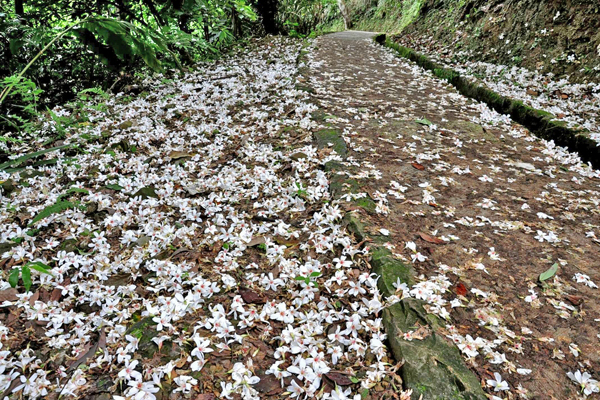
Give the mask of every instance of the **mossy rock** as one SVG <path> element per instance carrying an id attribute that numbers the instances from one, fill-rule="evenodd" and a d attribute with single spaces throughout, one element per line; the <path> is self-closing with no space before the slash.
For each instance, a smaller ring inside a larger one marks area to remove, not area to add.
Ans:
<path id="1" fill-rule="evenodd" d="M 377 247 L 371 251 L 372 258 L 371 260 L 371 264 L 375 273 L 380 276 L 378 283 L 379 289 L 383 295 L 387 297 L 393 295 L 396 291 L 394 285 L 399 278 L 402 283 L 405 283 L 410 286 L 414 284 L 413 276 L 415 271 L 412 268 L 401 261 L 393 257 L 392 253 L 384 247 Z"/>
<path id="2" fill-rule="evenodd" d="M 17 246 L 17 243 L 11 242 L 2 242 L 4 243 L 0 243 L 0 256 L 1 256 L 5 253 L 11 250 L 12 248 Z"/>
<path id="3" fill-rule="evenodd" d="M 319 148 L 324 148 L 332 146 L 333 150 L 339 155 L 343 158 L 345 158 L 347 154 L 347 147 L 345 142 L 341 136 L 338 130 L 334 129 L 321 129 L 314 133 Z"/>
<path id="4" fill-rule="evenodd" d="M 308 85 L 296 84 L 295 87 L 296 90 L 302 91 L 313 94 L 315 93 L 314 89 Z"/>
<path id="5" fill-rule="evenodd" d="M 359 219 L 355 216 L 349 213 L 346 213 L 343 219 L 343 222 L 349 232 L 353 233 L 358 241 L 362 241 L 367 238 L 365 230 L 365 224 Z"/>
<path id="6" fill-rule="evenodd" d="M 74 239 L 66 239 L 60 244 L 59 249 L 64 251 L 68 253 L 72 252 L 76 253 L 78 249 L 77 244 L 78 244 L 78 240 Z"/>
<path id="7" fill-rule="evenodd" d="M 111 391 L 111 387 L 112 389 L 115 384 L 115 381 L 108 375 L 104 375 L 100 377 L 99 377 L 97 381 L 96 382 L 96 389 L 100 392 L 107 392 Z M 107 398 L 110 399 L 110 396 Z M 103 393 L 101 394 L 105 394 L 107 393 Z"/>
<path id="8" fill-rule="evenodd" d="M 122 130 L 128 129 L 132 127 L 133 126 L 133 122 L 129 120 L 128 120 L 119 124 L 117 127 Z"/>
<path id="9" fill-rule="evenodd" d="M 377 205 L 374 200 L 373 200 L 369 197 L 366 197 L 355 200 L 356 204 L 364 209 L 371 214 L 375 214 L 376 212 Z"/>
<path id="10" fill-rule="evenodd" d="M 400 374 L 406 388 L 413 390 L 412 399 L 421 399 L 425 400 L 444 399 L 482 400 L 487 399 L 476 376 L 467 368 L 459 351 L 455 345 L 447 341 L 434 331 L 422 340 L 415 339 L 411 341 L 403 340 L 402 334 L 409 331 L 413 331 L 417 325 L 427 325 L 435 327 L 437 323 L 434 317 L 427 314 L 418 300 L 408 298 L 397 303 L 383 311 L 383 321 L 391 348 L 395 358 L 404 361 Z"/>
<path id="11" fill-rule="evenodd" d="M 9 195 L 16 190 L 13 180 L 9 179 L 0 184 L 1 191 L 5 196 Z"/>

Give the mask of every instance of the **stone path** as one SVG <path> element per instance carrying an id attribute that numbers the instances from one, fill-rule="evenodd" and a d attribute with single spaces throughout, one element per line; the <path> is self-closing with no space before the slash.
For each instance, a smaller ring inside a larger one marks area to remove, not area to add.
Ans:
<path id="1" fill-rule="evenodd" d="M 488 393 L 505 398 L 579 398 L 579 389 L 597 390 L 593 382 L 583 382 L 580 388 L 567 374 L 588 371 L 595 379 L 600 368 L 599 333 L 600 310 L 599 291 L 594 282 L 600 283 L 600 182 L 598 172 L 580 164 L 576 156 L 532 136 L 525 128 L 475 102 L 465 98 L 444 82 L 434 78 L 370 40 L 372 32 L 345 32 L 321 37 L 314 43 L 306 76 L 314 91 L 313 99 L 324 113 L 320 128 L 338 130 L 347 144 L 344 177 L 359 183 L 353 188 L 346 184 L 346 208 L 371 225 L 371 234 L 389 242 L 385 245 L 397 256 L 415 267 L 419 283 L 404 294 L 428 301 L 428 311 L 441 317 L 445 326 L 438 333 L 455 342 Z M 549 278 L 540 283 L 539 276 L 547 270 Z M 417 340 L 407 331 L 403 340 Z M 558 267 L 554 276 L 552 266 Z"/>

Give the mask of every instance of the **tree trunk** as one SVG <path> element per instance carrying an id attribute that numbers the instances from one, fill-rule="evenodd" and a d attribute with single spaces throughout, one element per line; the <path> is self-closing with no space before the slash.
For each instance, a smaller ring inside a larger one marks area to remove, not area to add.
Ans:
<path id="1" fill-rule="evenodd" d="M 263 27 L 266 33 L 275 35 L 279 33 L 275 17 L 277 12 L 278 4 L 278 0 L 256 0 L 255 5 L 256 9 L 261 18 Z"/>
<path id="2" fill-rule="evenodd" d="M 165 22 L 157 9 L 154 4 L 152 0 L 144 0 L 143 2 L 150 10 L 155 19 L 160 26 L 164 26 Z M 183 5 L 183 0 L 181 0 L 178 10 L 180 10 Z"/>
<path id="3" fill-rule="evenodd" d="M 344 0 L 337 0 L 337 2 L 339 9 L 344 21 L 345 29 L 347 30 L 352 28 L 352 22 L 349 15 L 348 10 L 344 2 Z"/>
<path id="4" fill-rule="evenodd" d="M 236 10 L 235 7 L 232 7 L 232 33 L 235 38 L 240 38 L 242 33 L 241 30 L 241 24 Z"/>
<path id="5" fill-rule="evenodd" d="M 15 0 L 14 4 L 15 8 L 15 14 L 20 17 L 24 17 L 24 7 L 23 0 Z"/>

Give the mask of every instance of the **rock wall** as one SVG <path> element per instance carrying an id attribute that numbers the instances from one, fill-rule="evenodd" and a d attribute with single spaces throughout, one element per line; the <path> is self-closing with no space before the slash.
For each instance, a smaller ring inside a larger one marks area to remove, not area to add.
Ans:
<path id="1" fill-rule="evenodd" d="M 455 57 L 477 61 L 482 61 L 519 66 L 546 73 L 551 72 L 559 76 L 569 75 L 572 81 L 600 81 L 600 1 L 596 0 L 446 0 L 427 0 L 422 3 L 418 18 L 401 32 L 422 44 L 429 45 L 442 56 Z"/>

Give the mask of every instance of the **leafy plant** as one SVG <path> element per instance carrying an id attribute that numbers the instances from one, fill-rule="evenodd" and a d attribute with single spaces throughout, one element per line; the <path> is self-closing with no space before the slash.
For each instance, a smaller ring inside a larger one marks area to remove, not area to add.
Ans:
<path id="1" fill-rule="evenodd" d="M 308 193 L 301 183 L 296 183 L 297 191 L 296 190 L 296 195 L 299 197 L 307 197 L 308 195 Z"/>
<path id="2" fill-rule="evenodd" d="M 553 277 L 557 273 L 558 269 L 558 263 L 555 263 L 547 270 L 541 274 L 540 274 L 539 278 L 540 282 L 543 282 Z"/>
<path id="3" fill-rule="evenodd" d="M 82 203 L 77 201 L 73 202 L 69 201 L 64 201 L 60 200 L 54 204 L 45 208 L 32 219 L 32 221 L 27 226 L 31 226 L 41 220 L 48 217 L 53 214 L 60 213 L 68 209 L 73 209 L 78 208 L 85 211 L 85 206 L 81 204 Z"/>
<path id="4" fill-rule="evenodd" d="M 144 27 L 140 27 L 128 22 L 108 17 L 93 17 L 82 21 L 80 29 L 75 29 L 74 32 L 81 40 L 85 40 L 87 32 L 91 32 L 101 38 L 111 47 L 118 58 L 122 60 L 126 60 L 131 56 L 138 56 L 151 68 L 156 71 L 162 71 L 163 67 L 157 56 L 160 53 L 168 53 L 173 55 L 173 59 L 177 65 L 181 68 L 178 58 L 167 46 L 167 39 L 160 33 Z M 104 62 L 111 63 L 105 57 Z"/>
<path id="5" fill-rule="evenodd" d="M 145 67 L 162 72 L 172 67 L 182 68 L 180 59 L 189 64 L 218 55 L 235 41 L 255 30 L 256 13 L 248 0 L 202 0 L 169 2 L 122 0 L 117 3 L 104 0 L 92 3 L 84 0 L 57 0 L 49 4 L 40 0 L 27 1 L 24 12 L 17 12 L 9 1 L 0 3 L 0 129 L 8 128 L 20 133 L 0 140 L 8 145 L 0 147 L 5 151 L 10 151 L 9 145 L 22 139 L 22 131 L 35 138 L 35 129 L 27 123 L 36 119 L 38 107 L 51 108 L 77 97 L 82 101 L 88 100 L 92 93 L 103 95 L 102 90 L 118 90 L 148 75 Z M 96 88 L 99 81 L 102 87 Z"/>
<path id="6" fill-rule="evenodd" d="M 27 78 L 20 76 L 10 75 L 12 76 L 5 77 L 0 84 L 2 91 L 7 90 L 8 87 L 13 87 L 14 96 L 19 97 L 19 103 L 24 105 L 19 106 L 21 109 L 22 115 L 33 116 L 37 114 L 36 110 L 39 97 L 43 92 L 43 90 L 39 89 L 34 82 Z M 10 125 L 19 129 L 20 124 L 24 122 L 23 118 L 19 115 L 0 115 L 1 118 Z"/>
<path id="7" fill-rule="evenodd" d="M 32 285 L 31 273 L 31 269 L 32 269 L 44 274 L 52 275 L 50 267 L 40 262 L 29 262 L 22 266 L 16 267 L 12 269 L 9 275 L 8 281 L 11 287 L 15 288 L 17 286 L 20 276 L 21 278 L 25 289 L 28 293 Z"/>
<path id="8" fill-rule="evenodd" d="M 317 271 L 316 271 L 314 272 L 313 272 L 307 276 L 299 276 L 295 277 L 295 280 L 304 282 L 307 286 L 311 286 L 318 287 L 318 282 L 317 284 L 316 280 L 320 275 L 321 277 L 321 272 Z"/>
<path id="9" fill-rule="evenodd" d="M 17 158 L 13 160 L 0 164 L 0 170 L 7 170 L 10 168 L 14 168 L 19 166 L 25 162 L 29 160 L 44 154 L 64 149 L 72 147 L 71 143 L 66 145 L 64 145 L 50 148 L 31 153 L 25 155 Z"/>

